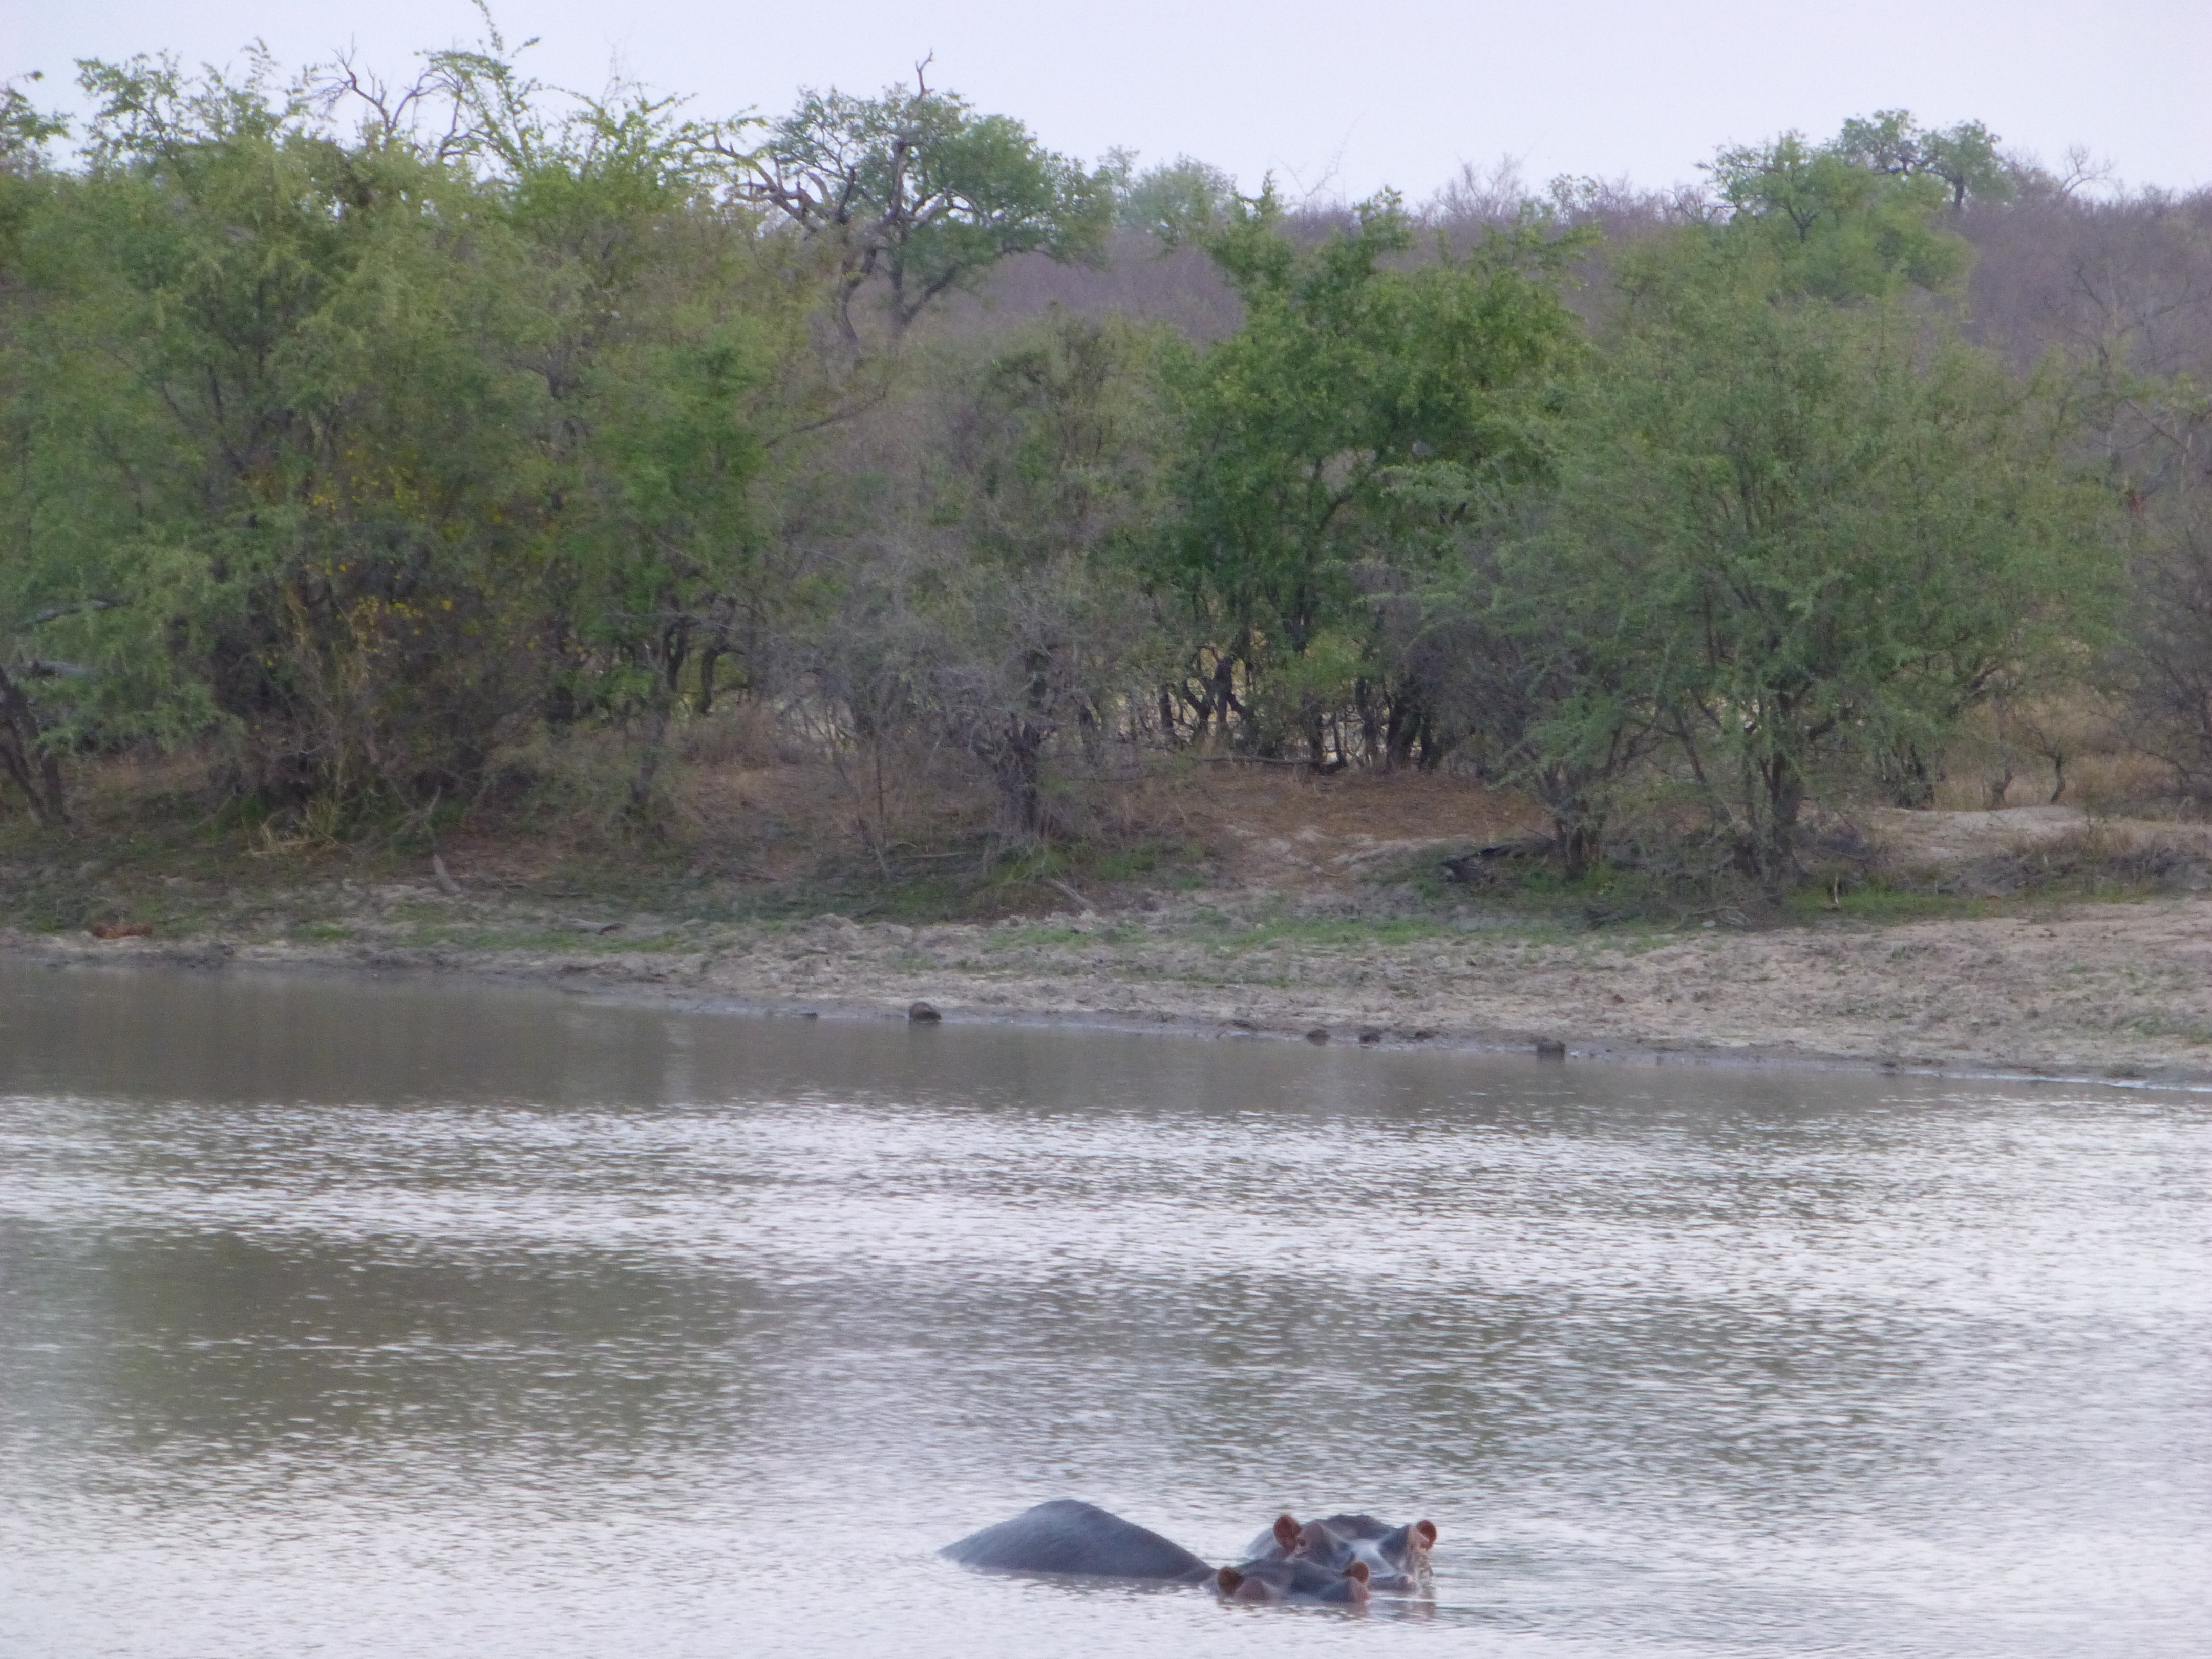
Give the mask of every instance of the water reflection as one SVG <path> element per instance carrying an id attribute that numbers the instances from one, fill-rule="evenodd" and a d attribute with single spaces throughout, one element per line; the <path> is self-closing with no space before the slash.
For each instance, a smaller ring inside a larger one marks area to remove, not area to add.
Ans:
<path id="1" fill-rule="evenodd" d="M 279 1654 L 1283 1651 L 1478 1632 L 1498 1652 L 2180 1655 L 2203 1648 L 2212 1475 L 2200 1428 L 2211 1345 L 2206 1107 L 2188 1098 L 1666 1069 L 1551 1068 L 1447 1055 L 1066 1033 L 727 1018 L 448 985 L 0 969 L 0 1653 Z M 1444 1528 L 1432 1616 L 1343 1620 L 974 1577 L 935 1561 L 933 1546 L 1049 1495 L 1085 1495 L 1225 1559 L 1278 1508 L 1430 1515 Z"/>

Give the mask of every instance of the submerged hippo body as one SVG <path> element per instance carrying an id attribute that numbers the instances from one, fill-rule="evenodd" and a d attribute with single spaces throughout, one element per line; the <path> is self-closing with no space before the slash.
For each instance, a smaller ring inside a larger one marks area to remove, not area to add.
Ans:
<path id="1" fill-rule="evenodd" d="M 1437 1528 L 1427 1519 L 1395 1528 L 1365 1514 L 1339 1514 L 1301 1524 L 1286 1513 L 1255 1540 L 1250 1552 L 1255 1562 L 1307 1561 L 1334 1572 L 1345 1573 L 1356 1563 L 1364 1566 L 1372 1589 L 1401 1593 L 1416 1589 L 1426 1577 L 1429 1551 L 1437 1537 Z"/>
<path id="2" fill-rule="evenodd" d="M 975 1568 L 1008 1572 L 1102 1577 L 1198 1584 L 1214 1577 L 1214 1571 L 1199 1558 L 1161 1535 L 1090 1504 L 1068 1498 L 1042 1503 L 1010 1520 L 981 1530 L 945 1547 L 939 1553 L 957 1563 Z"/>

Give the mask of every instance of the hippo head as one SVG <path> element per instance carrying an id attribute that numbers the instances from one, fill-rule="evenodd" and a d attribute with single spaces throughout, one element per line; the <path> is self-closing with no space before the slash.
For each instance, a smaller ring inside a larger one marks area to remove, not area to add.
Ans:
<path id="1" fill-rule="evenodd" d="M 1354 1561 L 1347 1571 L 1338 1573 L 1306 1560 L 1255 1560 L 1240 1566 L 1223 1566 L 1216 1575 L 1216 1588 L 1224 1599 L 1246 1603 L 1327 1605 L 1364 1607 L 1370 1596 L 1370 1574 L 1364 1562 Z"/>
<path id="2" fill-rule="evenodd" d="M 1374 1589 L 1400 1592 L 1413 1590 L 1426 1576 L 1429 1553 L 1439 1534 L 1435 1523 L 1425 1519 L 1394 1528 L 1368 1515 L 1337 1515 L 1302 1523 L 1286 1513 L 1278 1517 L 1260 1553 L 1264 1559 L 1307 1561 L 1333 1571 L 1346 1572 L 1355 1561 L 1366 1566 Z"/>

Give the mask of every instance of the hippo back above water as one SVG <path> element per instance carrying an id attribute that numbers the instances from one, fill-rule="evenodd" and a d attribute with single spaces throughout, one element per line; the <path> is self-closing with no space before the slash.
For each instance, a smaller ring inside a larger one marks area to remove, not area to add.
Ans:
<path id="1" fill-rule="evenodd" d="M 1091 1504 L 1070 1498 L 1042 1503 L 1006 1522 L 982 1529 L 945 1547 L 939 1553 L 957 1563 L 975 1568 L 1010 1572 L 1114 1577 L 1198 1584 L 1214 1577 L 1213 1570 L 1197 1556 L 1159 1534 Z"/>

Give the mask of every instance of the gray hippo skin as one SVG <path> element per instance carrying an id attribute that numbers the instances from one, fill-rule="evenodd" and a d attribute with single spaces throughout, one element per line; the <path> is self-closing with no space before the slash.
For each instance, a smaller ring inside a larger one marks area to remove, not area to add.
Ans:
<path id="1" fill-rule="evenodd" d="M 1254 1541 L 1249 1552 L 1255 1562 L 1308 1561 L 1335 1573 L 1346 1573 L 1355 1563 L 1364 1565 L 1373 1589 L 1402 1593 L 1417 1589 L 1427 1573 L 1429 1551 L 1438 1535 L 1433 1522 L 1425 1520 L 1395 1528 L 1368 1515 L 1340 1514 L 1301 1524 L 1286 1513 Z"/>
<path id="2" fill-rule="evenodd" d="M 1166 1538 L 1091 1504 L 1069 1498 L 1043 1503 L 1006 1522 L 982 1529 L 945 1547 L 939 1553 L 959 1564 L 975 1568 L 1011 1572 L 1101 1577 L 1198 1584 L 1215 1577 L 1214 1571 L 1197 1557 Z"/>
<path id="3" fill-rule="evenodd" d="M 1352 1560 L 1347 1571 L 1336 1571 L 1305 1559 L 1293 1558 L 1271 1561 L 1257 1560 L 1221 1568 L 1216 1577 L 1216 1589 L 1224 1599 L 1240 1602 L 1364 1607 L 1370 1597 L 1370 1573 L 1364 1561 Z"/>

